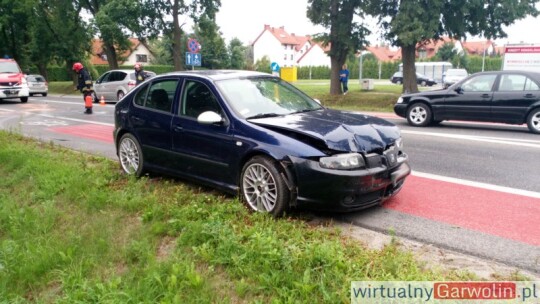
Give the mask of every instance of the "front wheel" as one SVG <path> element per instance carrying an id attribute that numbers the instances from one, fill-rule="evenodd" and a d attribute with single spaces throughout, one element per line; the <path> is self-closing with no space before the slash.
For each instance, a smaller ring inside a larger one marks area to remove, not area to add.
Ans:
<path id="1" fill-rule="evenodd" d="M 527 119 L 527 125 L 529 129 L 531 132 L 536 134 L 540 134 L 540 108 L 537 108 L 532 111 L 529 115 Z"/>
<path id="2" fill-rule="evenodd" d="M 119 159 L 121 166 L 125 173 L 129 175 L 134 175 L 138 177 L 144 173 L 144 159 L 141 147 L 136 138 L 132 134 L 127 133 L 122 136 L 119 143 L 118 148 L 118 153 Z"/>
<path id="3" fill-rule="evenodd" d="M 22 103 L 26 103 L 28 101 L 28 97 L 21 97 L 20 100 Z"/>
<path id="4" fill-rule="evenodd" d="M 251 210 L 270 213 L 274 216 L 280 216 L 286 211 L 289 205 L 290 196 L 290 192 L 279 170 L 276 162 L 270 158 L 262 156 L 255 156 L 245 164 L 242 171 L 240 184 L 241 190 L 241 199 Z"/>
<path id="5" fill-rule="evenodd" d="M 125 93 L 123 91 L 119 91 L 117 94 L 117 101 L 119 101 L 124 97 Z"/>
<path id="6" fill-rule="evenodd" d="M 426 126 L 431 123 L 432 119 L 432 115 L 431 110 L 426 104 L 420 103 L 415 103 L 408 108 L 407 115 L 407 119 L 409 124 L 413 126 L 421 127 Z"/>

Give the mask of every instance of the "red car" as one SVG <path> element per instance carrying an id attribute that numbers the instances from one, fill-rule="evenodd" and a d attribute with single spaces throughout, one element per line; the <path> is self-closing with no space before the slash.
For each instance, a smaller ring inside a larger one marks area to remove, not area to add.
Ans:
<path id="1" fill-rule="evenodd" d="M 17 63 L 14 59 L 0 59 L 0 100 L 5 99 L 16 98 L 20 98 L 20 101 L 24 103 L 28 101 L 29 94 L 29 90 L 26 79 L 25 75 L 22 71 Z"/>

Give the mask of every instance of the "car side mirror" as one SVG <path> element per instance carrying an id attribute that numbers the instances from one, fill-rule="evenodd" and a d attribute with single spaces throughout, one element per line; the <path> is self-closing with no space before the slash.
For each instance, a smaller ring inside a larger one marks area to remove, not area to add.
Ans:
<path id="1" fill-rule="evenodd" d="M 197 121 L 202 124 L 208 124 L 206 125 L 215 124 L 221 124 L 223 121 L 222 117 L 218 113 L 211 111 L 206 111 L 202 113 L 197 117 Z"/>
<path id="2" fill-rule="evenodd" d="M 461 88 L 463 87 L 458 87 L 454 89 L 456 93 L 461 94 L 465 91 Z"/>

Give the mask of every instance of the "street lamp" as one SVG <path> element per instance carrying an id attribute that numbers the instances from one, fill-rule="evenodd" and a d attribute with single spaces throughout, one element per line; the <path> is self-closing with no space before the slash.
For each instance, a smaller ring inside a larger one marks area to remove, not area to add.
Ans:
<path id="1" fill-rule="evenodd" d="M 362 77 L 363 63 L 363 59 L 364 51 L 360 51 L 359 66 L 359 83 L 362 84 Z"/>

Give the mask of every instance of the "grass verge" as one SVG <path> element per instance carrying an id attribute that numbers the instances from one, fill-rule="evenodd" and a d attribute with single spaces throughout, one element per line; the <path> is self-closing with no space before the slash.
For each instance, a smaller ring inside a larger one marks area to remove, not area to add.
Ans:
<path id="1" fill-rule="evenodd" d="M 351 82 L 349 94 L 345 95 L 329 95 L 330 84 L 328 80 L 312 80 L 310 81 L 299 81 L 293 84 L 297 87 L 305 92 L 312 97 L 320 100 L 322 104 L 328 107 L 346 110 L 363 111 L 392 112 L 393 107 L 401 92 L 401 86 L 387 84 L 383 85 L 377 84 L 374 91 L 367 91 L 361 90 L 360 86 Z M 51 82 L 49 85 L 49 93 L 63 95 L 80 95 L 79 91 L 73 91 L 73 82 Z"/>
<path id="2" fill-rule="evenodd" d="M 310 225 L 302 213 L 276 220 L 264 214 L 248 212 L 236 199 L 175 180 L 163 178 L 130 178 L 121 173 L 116 162 L 28 139 L 9 132 L 0 131 L 0 270 L 0 302 L 81 303 L 245 303 L 293 302 L 306 303 L 348 303 L 350 299 L 350 282 L 354 280 L 435 280 L 470 279 L 471 275 L 455 272 L 438 272 L 426 269 L 408 253 L 399 250 L 394 243 L 381 250 L 368 250 L 353 239 L 345 237 L 332 225 Z"/>

